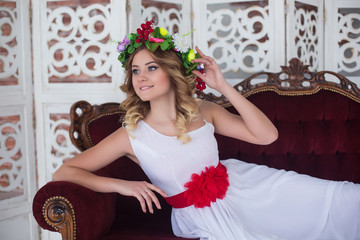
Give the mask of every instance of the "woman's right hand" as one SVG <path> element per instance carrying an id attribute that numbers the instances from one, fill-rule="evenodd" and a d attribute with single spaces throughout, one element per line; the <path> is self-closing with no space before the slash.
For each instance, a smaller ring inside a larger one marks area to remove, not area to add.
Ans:
<path id="1" fill-rule="evenodd" d="M 159 201 L 154 192 L 154 191 L 158 193 L 162 196 L 164 197 L 168 197 L 166 193 L 156 186 L 152 184 L 145 181 L 129 181 L 117 179 L 122 182 L 120 183 L 122 184 L 118 184 L 118 190 L 117 192 L 122 195 L 128 196 L 132 196 L 136 198 L 137 198 L 140 203 L 143 212 L 146 213 L 148 208 L 150 213 L 153 213 L 153 206 L 153 202 L 157 208 L 161 210 L 161 206 Z"/>

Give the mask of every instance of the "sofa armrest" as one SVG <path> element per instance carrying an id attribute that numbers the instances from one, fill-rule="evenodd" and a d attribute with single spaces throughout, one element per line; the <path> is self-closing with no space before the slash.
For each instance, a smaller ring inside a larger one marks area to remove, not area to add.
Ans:
<path id="1" fill-rule="evenodd" d="M 116 200 L 116 194 L 112 193 L 99 193 L 73 183 L 61 181 L 55 182 L 48 183 L 39 190 L 36 194 L 33 201 L 33 215 L 40 226 L 45 229 L 52 231 L 57 231 L 61 233 L 63 239 L 96 239 L 108 232 L 115 218 Z"/>

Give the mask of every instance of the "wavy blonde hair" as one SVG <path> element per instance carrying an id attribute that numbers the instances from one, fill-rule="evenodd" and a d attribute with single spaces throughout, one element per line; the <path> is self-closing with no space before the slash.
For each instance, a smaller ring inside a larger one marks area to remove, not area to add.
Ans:
<path id="1" fill-rule="evenodd" d="M 155 52 L 151 52 L 144 46 L 140 46 L 129 58 L 125 67 L 126 74 L 124 83 L 121 87 L 121 90 L 127 94 L 127 98 L 121 103 L 121 106 L 126 112 L 125 118 L 122 126 L 127 126 L 127 130 L 130 131 L 136 128 L 139 121 L 145 118 L 145 116 L 150 112 L 150 105 L 149 101 L 142 101 L 137 95 L 133 87 L 132 80 L 132 70 L 131 68 L 133 59 L 137 52 L 144 50 L 148 51 L 154 60 L 160 67 L 168 75 L 175 93 L 176 103 L 176 118 L 174 122 L 175 126 L 179 129 L 179 134 L 177 138 L 184 143 L 190 142 L 191 138 L 187 133 L 187 124 L 193 120 L 198 116 L 198 105 L 194 97 L 195 91 L 195 75 L 186 76 L 184 67 L 178 55 L 172 50 L 163 51 L 159 48 Z"/>

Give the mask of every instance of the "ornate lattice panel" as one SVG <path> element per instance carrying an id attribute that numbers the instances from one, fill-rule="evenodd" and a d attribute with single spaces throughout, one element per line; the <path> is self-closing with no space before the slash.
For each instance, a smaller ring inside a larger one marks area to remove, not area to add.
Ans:
<path id="1" fill-rule="evenodd" d="M 315 6 L 296 1 L 295 2 L 294 13 L 293 20 L 295 24 L 292 27 L 295 29 L 289 29 L 290 31 L 294 31 L 295 35 L 290 41 L 294 41 L 294 45 L 295 56 L 302 60 L 304 64 L 310 65 L 310 71 L 319 70 L 322 66 L 322 52 L 323 43 L 321 38 L 323 29 L 322 24 L 323 26 L 322 11 L 322 7 Z"/>
<path id="2" fill-rule="evenodd" d="M 19 65 L 18 56 L 19 58 L 18 49 L 18 41 L 17 41 L 19 25 L 18 16 L 17 18 L 18 12 L 16 6 L 16 2 L 0 2 L 0 87 L 2 86 L 19 85 Z"/>
<path id="3" fill-rule="evenodd" d="M 79 152 L 74 146 L 71 142 L 69 135 L 70 118 L 68 110 L 71 107 L 67 105 L 62 105 L 56 106 L 52 105 L 47 107 L 47 115 L 46 128 L 49 133 L 48 137 L 50 137 L 46 143 L 46 155 L 48 170 L 49 173 L 47 177 L 50 181 L 52 173 L 56 171 L 63 163 L 65 161 L 73 157 L 79 153 Z"/>
<path id="4" fill-rule="evenodd" d="M 110 32 L 111 21 L 110 14 L 110 1 L 79 1 L 72 1 L 48 1 L 46 8 L 46 15 L 44 20 L 46 32 L 43 36 L 43 50 L 47 56 L 47 73 L 49 83 L 106 83 L 111 82 L 111 69 L 114 62 L 116 52 L 112 40 Z"/>
<path id="5" fill-rule="evenodd" d="M 135 31 L 141 24 L 147 20 L 154 20 L 154 25 L 157 26 L 166 28 L 170 34 L 178 33 L 185 34 L 191 31 L 190 22 L 190 13 L 191 15 L 190 0 L 174 0 L 170 1 L 158 0 L 134 0 L 129 2 L 131 9 L 134 9 L 129 19 L 129 27 L 130 31 Z M 191 43 L 191 34 L 189 37 L 189 43 Z"/>
<path id="6" fill-rule="evenodd" d="M 269 69 L 270 58 L 271 54 L 271 47 L 269 43 L 270 39 L 269 10 L 267 3 L 264 1 L 257 4 L 248 2 L 227 4 L 209 4 L 207 11 L 207 39 L 209 47 L 209 53 L 214 57 L 225 73 L 229 74 L 242 73 L 251 73 L 262 70 Z"/>
<path id="7" fill-rule="evenodd" d="M 336 34 L 336 38 L 338 45 L 338 53 L 337 64 L 338 70 L 347 75 L 354 76 L 360 76 L 360 6 L 357 8 L 339 8 L 337 16 L 338 22 L 337 30 Z"/>
<path id="8" fill-rule="evenodd" d="M 182 4 L 176 3 L 169 3 L 151 0 L 143 0 L 141 6 L 141 17 L 142 21 L 154 19 L 155 25 L 163 27 L 167 29 L 172 33 L 183 32 L 182 25 L 181 25 L 183 18 L 182 8 Z"/>
<path id="9" fill-rule="evenodd" d="M 286 52 L 279 47 L 284 45 L 284 20 L 279 16 L 283 16 L 284 4 L 279 1 L 266 0 L 258 1 L 246 1 L 240 0 L 236 1 L 204 0 L 202 1 L 193 1 L 194 17 L 194 28 L 198 28 L 194 33 L 194 44 L 199 46 L 206 54 L 214 58 L 217 62 L 222 70 L 226 79 L 232 84 L 234 84 L 256 72 L 263 71 L 273 71 L 278 70 L 279 66 L 284 63 L 284 53 Z M 219 93 L 210 89 L 205 90 L 217 94 Z"/>
<path id="10" fill-rule="evenodd" d="M 324 52 L 325 68 L 339 73 L 345 76 L 356 83 L 360 87 L 360 1 L 354 0 L 334 0 L 330 1 L 324 1 L 326 11 L 325 32 L 326 37 L 324 38 L 324 42 L 326 51 Z"/>
<path id="11" fill-rule="evenodd" d="M 126 1 L 98 0 L 33 0 L 33 12 L 34 66 L 34 77 L 38 81 L 34 81 L 37 127 L 36 131 L 38 150 L 39 187 L 51 180 L 52 174 L 63 162 L 72 157 L 77 153 L 68 136 L 69 120 L 68 114 L 72 103 L 81 100 L 86 100 L 94 104 L 100 104 L 106 102 L 120 102 L 123 98 L 119 86 L 123 78 L 123 71 L 117 60 L 116 43 L 126 30 Z"/>
<path id="12" fill-rule="evenodd" d="M 34 145 L 33 118 L 32 114 L 33 106 L 33 94 L 31 68 L 31 45 L 29 7 L 30 0 L 9 0 L 5 1 L 0 1 L 0 230 L 0 239 L 39 239 L 37 227 L 34 220 L 31 216 L 31 200 L 36 189 L 36 169 Z M 18 230 L 21 225 L 21 231 Z"/>
<path id="13" fill-rule="evenodd" d="M 22 114 L 14 112 L 13 114 L 9 115 L 0 114 L 0 200 L 15 197 L 24 194 L 24 187 L 23 178 L 24 174 L 23 170 L 24 160 L 26 152 L 24 150 L 24 136 L 22 128 L 24 127 L 22 120 Z M 2 109 L 3 113 L 6 110 Z"/>

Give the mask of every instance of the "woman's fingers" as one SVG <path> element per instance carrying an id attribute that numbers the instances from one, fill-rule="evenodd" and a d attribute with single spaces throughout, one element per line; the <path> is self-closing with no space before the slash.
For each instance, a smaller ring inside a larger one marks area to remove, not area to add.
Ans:
<path id="1" fill-rule="evenodd" d="M 148 207 L 149 212 L 154 213 L 153 206 L 153 202 L 157 208 L 161 210 L 161 206 L 159 201 L 157 197 L 153 191 L 154 191 L 158 192 L 161 196 L 166 197 L 167 197 L 167 194 L 155 185 L 149 183 L 145 183 L 144 186 L 135 197 L 139 200 L 141 207 L 144 213 L 146 213 Z"/>
<path id="2" fill-rule="evenodd" d="M 146 213 L 146 204 L 144 199 L 142 195 L 143 194 L 138 193 L 140 194 L 135 195 L 135 196 L 138 200 L 140 204 L 141 208 L 144 213 Z"/>
<path id="3" fill-rule="evenodd" d="M 198 54 L 202 57 L 207 56 L 196 46 L 195 45 L 195 49 L 197 53 L 200 53 Z"/>
<path id="4" fill-rule="evenodd" d="M 145 189 L 141 194 L 145 200 L 145 201 L 150 213 L 151 213 L 155 212 L 153 210 L 153 204 L 152 206 L 153 201 L 153 197 L 150 195 L 154 195 L 154 193 L 150 190 L 149 189 Z M 146 211 L 146 206 L 145 208 L 145 213 Z M 156 198 L 157 202 L 159 201 Z M 155 204 L 157 203 L 155 202 L 154 202 Z M 159 203 L 158 204 L 159 206 Z"/>
<path id="5" fill-rule="evenodd" d="M 167 197 L 167 194 L 159 188 L 156 186 L 152 184 L 149 184 L 148 186 L 149 188 L 144 191 L 150 196 L 150 197 L 152 201 L 158 209 L 161 209 L 161 206 L 159 201 L 157 197 L 153 191 L 154 191 L 160 194 L 161 196 L 166 197 Z M 151 206 L 152 208 L 152 205 Z"/>
<path id="6" fill-rule="evenodd" d="M 205 81 L 206 79 L 206 74 L 205 73 L 201 73 L 201 72 L 197 70 L 193 70 L 192 73 L 196 75 L 198 77 Z"/>
<path id="7" fill-rule="evenodd" d="M 147 211 L 148 208 L 149 210 L 149 212 L 153 213 L 152 200 L 152 198 L 150 196 L 151 193 L 149 192 L 153 192 L 150 190 L 145 190 L 141 191 L 137 194 L 135 196 L 138 200 L 140 204 L 142 210 L 145 214 Z"/>
<path id="8" fill-rule="evenodd" d="M 166 197 L 168 197 L 168 195 L 162 190 L 158 187 L 152 184 L 148 184 L 150 185 L 148 187 L 152 190 L 158 192 L 161 196 Z"/>
<path id="9" fill-rule="evenodd" d="M 206 55 L 196 46 L 195 48 L 196 50 L 199 54 L 201 58 L 199 58 L 197 59 L 202 61 L 201 62 L 208 66 L 213 65 L 215 63 L 214 59 Z"/>

